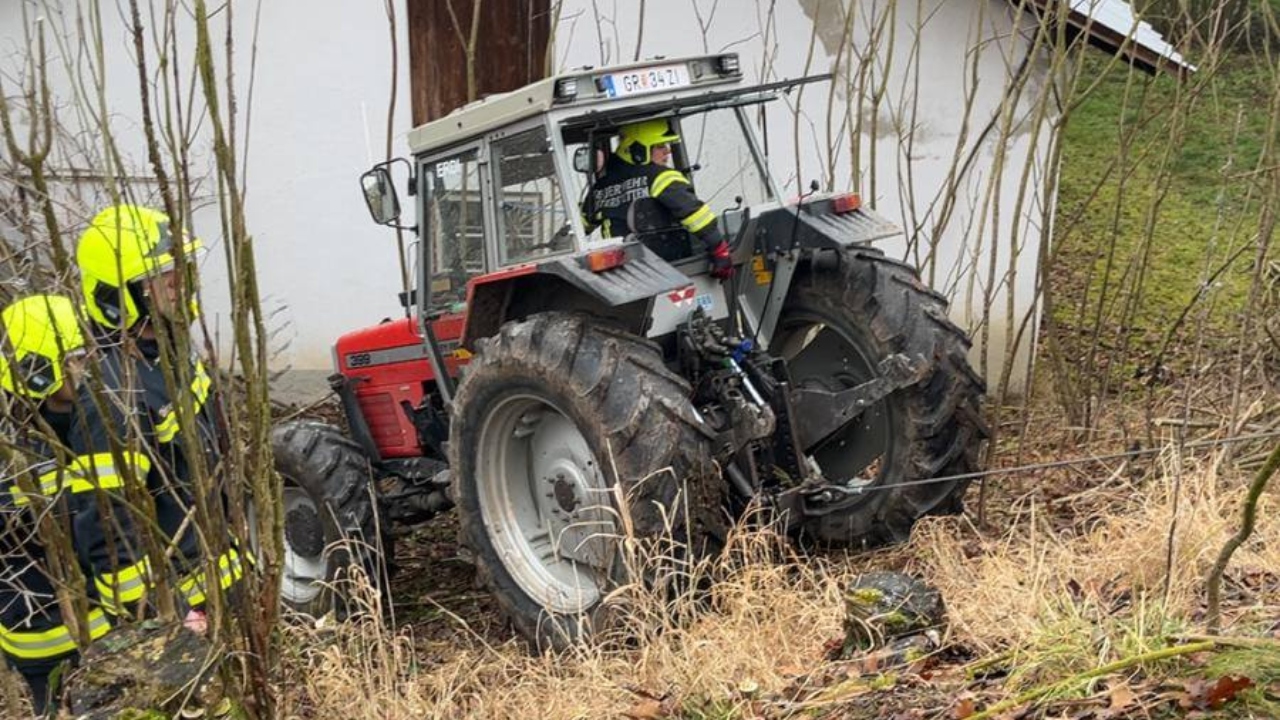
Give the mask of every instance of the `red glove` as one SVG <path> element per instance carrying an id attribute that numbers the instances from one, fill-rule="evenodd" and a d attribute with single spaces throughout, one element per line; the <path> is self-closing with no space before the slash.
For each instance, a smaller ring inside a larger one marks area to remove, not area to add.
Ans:
<path id="1" fill-rule="evenodd" d="M 723 281 L 731 279 L 734 274 L 729 245 L 727 241 L 723 240 L 709 252 L 710 274 L 714 277 Z"/>

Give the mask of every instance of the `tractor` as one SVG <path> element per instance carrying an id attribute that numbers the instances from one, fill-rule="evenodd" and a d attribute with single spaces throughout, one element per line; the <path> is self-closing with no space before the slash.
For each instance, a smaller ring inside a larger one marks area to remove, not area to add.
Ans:
<path id="1" fill-rule="evenodd" d="M 968 339 L 948 318 L 946 300 L 923 283 L 916 269 L 872 247 L 900 231 L 852 193 L 809 193 L 785 200 L 754 130 L 763 107 L 809 79 L 745 86 L 737 54 L 720 54 L 579 69 L 471 103 L 408 133 L 413 157 L 378 164 L 360 177 L 364 198 L 375 222 L 415 233 L 410 252 L 413 288 L 399 295 L 405 314 L 338 338 L 331 384 L 342 404 L 347 430 L 307 420 L 281 425 L 272 435 L 276 464 L 285 481 L 285 600 L 295 608 L 318 613 L 333 601 L 335 581 L 355 563 L 390 558 L 389 527 L 418 524 L 456 508 L 461 542 L 475 562 L 477 577 L 518 632 L 539 646 L 560 646 L 597 632 L 608 622 L 607 595 L 627 577 L 619 549 L 623 536 L 675 538 L 687 558 L 718 548 L 729 525 L 750 509 L 765 510 L 796 538 L 823 545 L 869 547 L 902 541 L 924 514 L 957 512 L 986 434 L 980 407 L 984 384 L 967 362 Z M 735 276 L 724 283 L 709 275 L 707 257 L 678 226 L 635 223 L 649 229 L 620 238 L 587 233 L 579 208 L 621 125 L 662 117 L 679 136 L 671 160 L 712 208 L 731 247 Z M 396 176 L 406 179 L 416 221 L 403 221 Z"/>

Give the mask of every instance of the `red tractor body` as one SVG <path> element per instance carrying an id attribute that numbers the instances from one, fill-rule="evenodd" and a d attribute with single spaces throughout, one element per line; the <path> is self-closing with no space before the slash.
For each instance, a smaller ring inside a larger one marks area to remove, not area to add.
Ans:
<path id="1" fill-rule="evenodd" d="M 414 420 L 414 409 L 421 407 L 436 376 L 428 358 L 418 318 L 405 317 L 348 333 L 340 337 L 335 345 L 335 365 L 351 392 L 368 429 L 368 435 L 380 457 L 385 459 L 421 457 L 427 453 Z M 433 328 L 440 342 L 457 347 L 465 322 L 465 315 L 447 315 L 434 321 Z M 467 353 L 456 351 L 447 354 L 446 364 L 451 375 L 456 375 L 459 366 L 465 363 Z"/>
<path id="2" fill-rule="evenodd" d="M 369 432 L 363 439 L 370 454 L 383 459 L 416 458 L 432 454 L 424 444 L 420 428 L 415 422 L 418 410 L 424 407 L 437 379 L 417 317 L 404 317 L 346 333 L 337 340 L 334 347 L 337 387 L 352 397 Z M 449 377 L 456 378 L 460 367 L 466 364 L 471 355 L 464 342 L 470 316 L 464 311 L 438 315 L 430 322 Z M 524 264 L 475 277 L 467 283 L 467 308 L 471 307 L 478 289 L 493 286 L 536 272 L 537 264 Z"/>

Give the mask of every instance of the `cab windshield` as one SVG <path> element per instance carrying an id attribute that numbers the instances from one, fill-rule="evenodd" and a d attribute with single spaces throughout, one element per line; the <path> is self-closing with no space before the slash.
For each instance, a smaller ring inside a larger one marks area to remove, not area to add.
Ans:
<path id="1" fill-rule="evenodd" d="M 753 157 L 748 139 L 733 109 L 723 108 L 681 119 L 680 132 L 685 155 L 690 168 L 689 174 L 701 199 L 718 212 L 734 206 L 739 196 L 745 206 L 757 205 L 773 199 L 768 177 Z"/>

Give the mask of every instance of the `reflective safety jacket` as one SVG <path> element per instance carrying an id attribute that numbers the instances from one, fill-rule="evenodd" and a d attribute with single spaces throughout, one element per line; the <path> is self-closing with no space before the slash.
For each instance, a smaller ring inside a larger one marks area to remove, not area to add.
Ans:
<path id="1" fill-rule="evenodd" d="M 582 206 L 583 223 L 588 233 L 601 226 L 606 237 L 623 237 L 630 233 L 641 233 L 645 243 L 669 260 L 689 255 L 687 239 L 683 241 L 683 248 L 655 247 L 655 244 L 665 246 L 671 243 L 672 234 L 664 231 L 681 229 L 699 240 L 705 252 L 710 253 L 723 239 L 715 213 L 696 196 L 688 179 L 679 171 L 652 163 L 632 164 L 614 152 L 608 157 L 603 173 L 593 184 Z M 650 235 L 662 236 L 662 241 L 651 242 Z M 679 232 L 677 236 L 682 240 L 685 234 Z"/>
<path id="2" fill-rule="evenodd" d="M 26 671 L 46 671 L 78 651 L 77 638 L 66 624 L 57 600 L 55 583 L 48 570 L 47 555 L 38 533 L 39 517 L 49 512 L 62 522 L 68 519 L 70 494 L 91 492 L 94 488 L 69 469 L 59 468 L 53 460 L 53 448 L 30 432 L 28 438 L 20 444 L 35 464 L 19 472 L 27 477 L 21 482 L 16 474 L 7 473 L 0 488 L 0 648 L 14 667 Z M 110 622 L 100 608 L 92 607 L 96 593 L 89 587 L 91 608 L 86 620 L 89 640 L 96 640 L 110 631 Z M 65 440 L 69 416 L 42 411 L 42 416 L 57 433 L 60 440 Z"/>
<path id="3" fill-rule="evenodd" d="M 80 414 L 71 432 L 70 444 L 79 464 L 89 470 L 108 497 L 78 504 L 74 523 L 78 549 L 84 562 L 90 569 L 104 608 L 117 613 L 141 600 L 150 587 L 154 571 L 125 498 L 125 487 L 145 488 L 154 505 L 161 543 L 174 546 L 171 570 L 177 575 L 179 598 L 192 608 L 205 604 L 207 587 L 201 562 L 201 549 L 194 526 L 194 474 L 182 443 L 176 402 L 168 392 L 156 342 L 137 341 L 134 353 L 117 344 L 106 347 L 100 362 L 99 390 L 108 402 L 95 403 L 88 382 L 82 387 L 78 404 Z M 189 388 L 198 441 L 208 472 L 217 474 L 220 434 L 215 416 L 211 379 L 200 359 L 192 356 Z M 219 583 L 225 590 L 243 575 L 242 557 L 232 548 L 218 557 Z M 222 493 L 207 500 L 216 513 L 223 509 Z"/>

